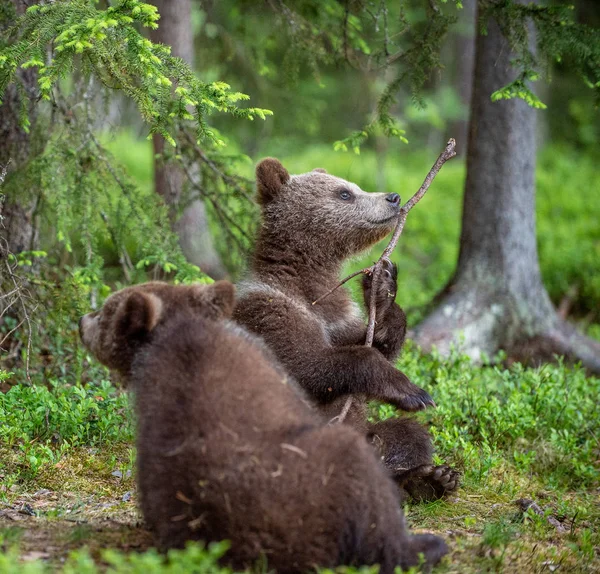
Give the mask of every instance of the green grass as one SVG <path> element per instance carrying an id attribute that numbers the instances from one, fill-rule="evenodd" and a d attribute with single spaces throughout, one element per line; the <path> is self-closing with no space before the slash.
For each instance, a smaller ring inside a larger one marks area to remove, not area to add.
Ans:
<path id="1" fill-rule="evenodd" d="M 600 380 L 561 364 L 535 369 L 473 364 L 456 350 L 449 358 L 421 354 L 409 346 L 398 364 L 416 384 L 430 391 L 439 407 L 415 416 L 430 424 L 437 451 L 435 460 L 450 462 L 462 472 L 462 487 L 451 499 L 406 507 L 407 520 L 413 529 L 436 531 L 448 541 L 452 555 L 434 570 L 435 574 L 493 572 L 600 572 L 600 419 L 597 414 Z M 77 317 L 85 311 L 89 296 L 78 277 L 51 278 L 45 284 L 47 301 L 38 356 L 31 356 L 31 386 L 20 367 L 11 375 L 0 370 L 0 387 L 9 392 L 0 393 L 0 573 L 64 573 L 219 572 L 214 561 L 222 546 L 209 551 L 196 546 L 164 557 L 149 549 L 152 540 L 140 526 L 136 508 L 134 428 L 128 397 L 108 381 L 106 371 L 90 358 L 77 340 Z M 600 207 L 600 173 L 592 156 L 554 147 L 541 152 L 538 164 L 538 241 L 543 279 L 556 304 L 568 293 L 574 317 L 588 325 L 588 333 L 600 338 L 600 226 L 596 223 Z M 409 309 L 409 322 L 414 324 L 429 301 L 451 276 L 457 256 L 464 165 L 458 158 L 445 165 L 421 204 L 411 213 L 395 256 L 399 269 L 399 302 Z M 360 155 L 333 153 L 329 147 L 319 146 L 280 158 L 293 174 L 321 166 L 370 190 L 376 190 L 378 168 L 374 154 L 366 150 Z M 400 192 L 405 201 L 418 188 L 438 152 L 415 152 L 406 147 L 392 147 L 386 161 L 387 191 Z M 109 146 L 137 181 L 143 193 L 151 193 L 151 144 L 133 140 L 129 134 L 119 133 Z M 534 499 L 545 515 L 519 509 L 517 499 Z M 390 406 L 373 405 L 374 417 L 395 416 Z M 384 246 L 377 246 L 372 253 L 350 265 L 356 267 L 372 262 Z M 262 154 L 278 155 L 276 148 Z"/>
<path id="2" fill-rule="evenodd" d="M 585 372 L 558 364 L 532 370 L 515 365 L 508 369 L 490 365 L 476 366 L 456 351 L 448 358 L 421 354 L 409 346 L 398 364 L 414 382 L 430 391 L 439 407 L 416 416 L 429 424 L 436 444 L 436 460 L 450 463 L 462 472 L 462 488 L 448 500 L 406 507 L 410 527 L 437 532 L 448 540 L 452 553 L 434 572 L 542 572 L 547 565 L 561 564 L 565 571 L 584 573 L 600 567 L 600 507 L 597 500 L 600 483 L 600 420 L 597 416 L 600 379 L 585 376 Z M 0 469 L 5 487 L 0 492 L 0 504 L 13 509 L 29 503 L 37 517 L 22 525 L 0 521 L 0 536 L 4 550 L 5 572 L 28 572 L 17 557 L 30 555 L 39 539 L 54 549 L 46 557 L 47 571 L 73 572 L 87 563 L 85 572 L 96 572 L 97 565 L 111 564 L 112 572 L 176 572 L 176 564 L 192 564 L 200 555 L 207 565 L 211 558 L 196 547 L 172 556 L 167 562 L 152 551 L 138 556 L 129 552 L 146 550 L 150 543 L 146 533 L 136 527 L 134 469 L 131 414 L 126 396 L 104 381 L 98 385 L 34 387 L 16 386 L 0 397 L 0 416 L 4 422 Z M 547 515 L 521 511 L 515 501 L 524 498 L 533 499 Z M 123 530 L 107 532 L 97 526 L 110 517 L 119 517 Z M 395 416 L 392 407 L 373 405 L 375 417 Z M 87 528 L 73 531 L 73 517 Z M 108 559 L 102 547 L 114 548 Z M 560 532 L 548 519 L 558 520 Z M 143 542 L 131 545 L 131 541 L 141 537 Z M 49 502 L 44 492 L 54 493 Z M 122 497 L 133 492 L 131 500 Z M 17 537 L 15 527 L 23 529 Z"/>

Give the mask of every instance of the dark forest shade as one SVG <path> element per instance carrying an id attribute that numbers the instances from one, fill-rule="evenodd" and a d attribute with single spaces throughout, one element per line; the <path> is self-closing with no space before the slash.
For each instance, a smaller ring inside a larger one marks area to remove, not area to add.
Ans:
<path id="1" fill-rule="evenodd" d="M 31 98 L 28 107 L 28 115 L 31 126 L 28 133 L 21 126 L 21 99 L 15 84 L 10 85 L 4 94 L 0 94 L 2 101 L 0 108 L 0 174 L 6 169 L 9 174 L 22 168 L 32 157 L 32 139 L 30 134 L 34 128 L 38 110 L 33 102 L 38 95 L 37 84 L 37 74 L 34 68 L 18 71 L 19 80 L 26 94 Z M 3 218 L 4 236 L 6 243 L 0 241 L 0 257 L 6 248 L 13 253 L 35 249 L 37 245 L 37 233 L 33 222 L 37 201 L 37 192 L 33 189 L 28 189 L 15 198 L 14 194 L 7 197 L 4 205 L 0 201 L 0 214 Z M 21 14 L 30 6 L 38 2 L 31 0 L 9 0 L 17 14 Z M 0 31 L 12 24 L 12 22 L 0 22 Z"/>

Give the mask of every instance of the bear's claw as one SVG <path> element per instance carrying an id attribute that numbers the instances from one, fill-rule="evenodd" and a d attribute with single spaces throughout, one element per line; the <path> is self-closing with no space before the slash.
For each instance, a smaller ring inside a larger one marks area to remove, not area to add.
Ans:
<path id="1" fill-rule="evenodd" d="M 388 397 L 382 397 L 388 402 L 405 411 L 412 412 L 422 410 L 429 407 L 437 407 L 432 398 L 427 392 L 410 381 L 406 375 L 400 371 L 395 371 L 396 379 Z"/>
<path id="2" fill-rule="evenodd" d="M 400 398 L 392 402 L 399 408 L 408 412 L 413 412 L 423 410 L 430 407 L 436 407 L 435 403 L 428 393 L 420 389 L 421 392 L 416 395 L 404 395 Z"/>
<path id="3" fill-rule="evenodd" d="M 387 310 L 394 301 L 396 296 L 397 288 L 397 266 L 388 259 L 383 259 L 383 271 L 379 277 L 379 283 L 377 287 L 376 298 L 376 308 L 378 313 Z M 365 304 L 368 308 L 370 304 L 373 274 L 366 274 L 363 278 L 363 292 Z"/>
<path id="4" fill-rule="evenodd" d="M 408 470 L 400 469 L 396 470 L 393 477 L 399 487 L 403 488 L 410 494 L 413 499 L 420 501 L 429 501 L 438 499 L 456 490 L 460 484 L 458 471 L 445 464 L 437 466 L 431 465 L 422 465 Z"/>

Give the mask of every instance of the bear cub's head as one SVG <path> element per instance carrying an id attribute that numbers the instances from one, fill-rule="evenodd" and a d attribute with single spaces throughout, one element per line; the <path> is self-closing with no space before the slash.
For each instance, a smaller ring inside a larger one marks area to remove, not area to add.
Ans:
<path id="1" fill-rule="evenodd" d="M 80 335 L 84 344 L 101 363 L 127 377 L 131 370 L 131 366 L 136 353 L 152 341 L 153 334 L 171 319 L 186 317 L 200 317 L 215 321 L 230 317 L 233 311 L 235 290 L 234 286 L 225 280 L 208 285 L 173 286 L 160 282 L 152 282 L 126 288 L 111 295 L 100 310 L 85 315 L 80 319 L 79 326 Z"/>
<path id="2" fill-rule="evenodd" d="M 393 230 L 397 222 L 401 207 L 400 196 L 394 193 L 367 193 L 355 184 L 328 174 L 324 169 L 316 169 L 308 173 L 292 176 L 276 158 L 266 158 L 259 163 L 256 170 L 258 201 L 262 208 L 263 222 L 263 232 L 281 242 L 301 243 L 305 251 L 313 249 L 330 257 L 344 258 L 364 250 L 383 238 Z"/>

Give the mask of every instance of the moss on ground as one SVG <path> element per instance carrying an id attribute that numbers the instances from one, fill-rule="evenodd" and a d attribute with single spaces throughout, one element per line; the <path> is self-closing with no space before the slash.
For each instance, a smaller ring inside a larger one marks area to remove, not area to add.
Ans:
<path id="1" fill-rule="evenodd" d="M 557 571 L 579 573 L 600 572 L 600 492 L 597 488 L 575 491 L 548 489 L 541 478 L 531 474 L 524 474 L 509 463 L 492 468 L 482 486 L 470 480 L 450 499 L 426 504 L 413 504 L 406 507 L 407 520 L 413 529 L 438 533 L 448 541 L 452 553 L 433 571 L 440 574 L 488 572 L 540 573 Z M 102 553 L 108 548 L 127 554 L 147 551 L 151 546 L 150 534 L 142 528 L 136 506 L 137 496 L 133 477 L 130 473 L 131 446 L 123 444 L 106 449 L 78 448 L 62 457 L 58 463 L 41 469 L 35 477 L 3 489 L 0 507 L 0 543 L 3 549 L 18 548 L 13 560 L 24 567 L 32 562 L 45 562 L 49 571 L 60 571 L 71 552 L 81 548 L 102 571 L 106 566 Z M 18 456 L 3 448 L 0 452 L 4 472 L 18 470 Z M 524 498 L 534 500 L 545 515 L 540 516 L 531 510 L 523 511 L 516 501 Z"/>

